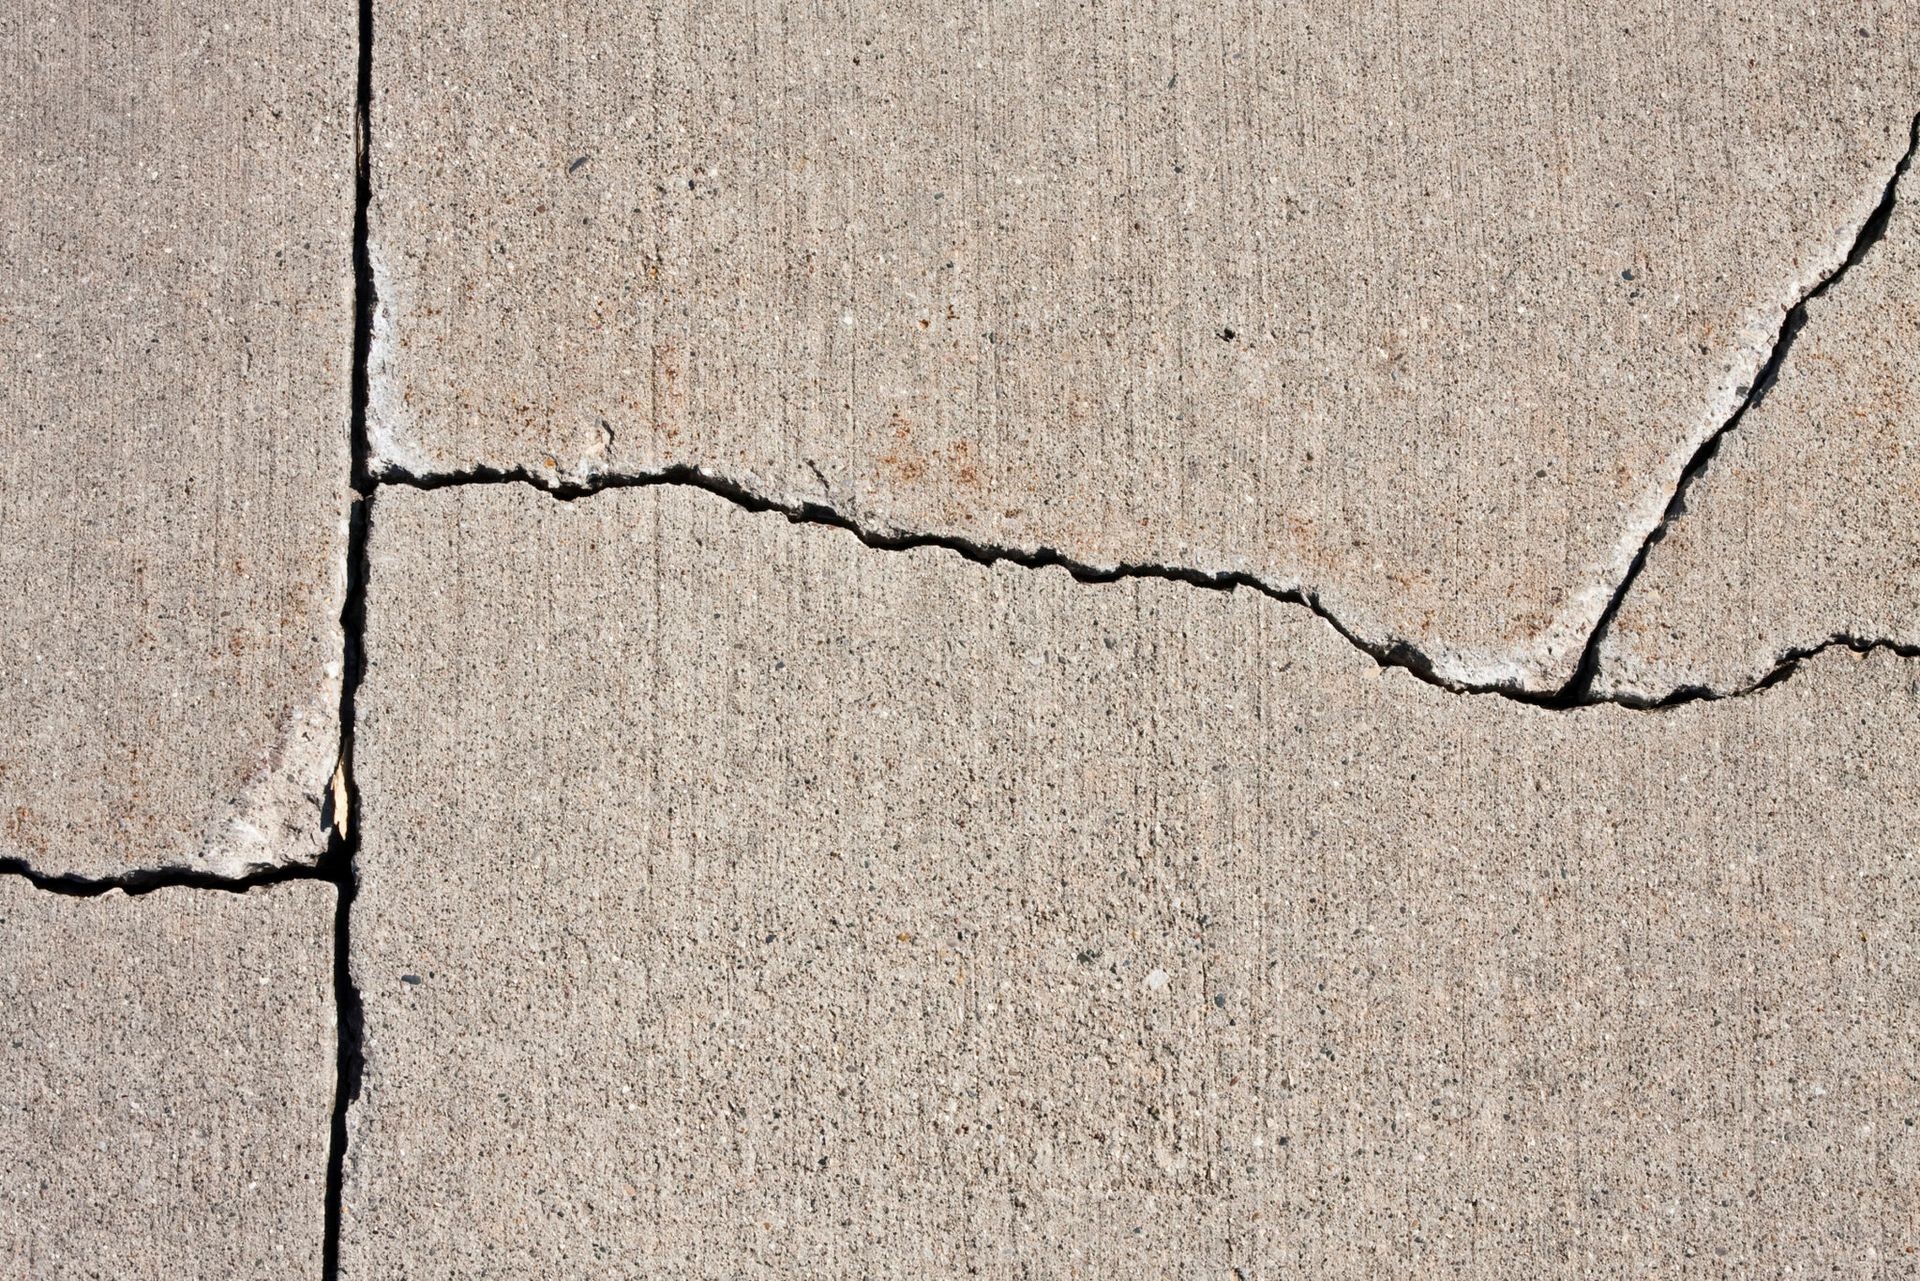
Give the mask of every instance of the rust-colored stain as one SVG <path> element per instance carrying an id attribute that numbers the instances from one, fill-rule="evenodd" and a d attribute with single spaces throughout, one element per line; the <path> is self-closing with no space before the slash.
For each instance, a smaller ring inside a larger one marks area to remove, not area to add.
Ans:
<path id="1" fill-rule="evenodd" d="M 49 847 L 46 837 L 37 830 L 39 825 L 37 817 L 31 809 L 24 805 L 15 806 L 7 822 L 7 834 L 10 840 L 42 857 L 47 855 Z"/>

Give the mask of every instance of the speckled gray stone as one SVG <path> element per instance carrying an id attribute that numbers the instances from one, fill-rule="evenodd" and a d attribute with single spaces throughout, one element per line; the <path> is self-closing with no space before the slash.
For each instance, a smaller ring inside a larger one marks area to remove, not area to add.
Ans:
<path id="1" fill-rule="evenodd" d="M 0 1274 L 25 1281 L 163 1281 L 320 1279 L 327 1148 L 334 1084 L 332 957 L 333 887 L 305 880 L 241 894 L 174 888 L 130 898 L 117 890 L 96 898 L 71 898 L 38 890 L 17 875 L 0 880 Z"/>
<path id="2" fill-rule="evenodd" d="M 382 493 L 374 512 L 367 676 L 356 743 L 365 825 L 351 967 L 366 1003 L 366 1086 L 351 1116 L 343 1277 L 809 1277 L 1898 1276 L 1916 1250 L 1920 1035 L 1913 816 L 1920 808 L 1920 669 L 1891 655 L 1827 654 L 1763 695 L 1654 713 L 1600 707 L 1571 713 L 1443 692 L 1372 664 L 1299 606 L 1154 580 L 1097 586 L 931 550 L 890 554 L 683 488 L 620 490 L 565 504 L 518 485 Z"/>
<path id="3" fill-rule="evenodd" d="M 320 809 L 337 758 L 352 281 L 354 6 L 182 0 L 123 5 L 17 0 L 0 11 L 0 469 L 0 786 L 0 855 L 51 874 L 110 875 L 137 868 L 182 867 L 221 873 L 316 858 L 325 840 Z"/>
<path id="4" fill-rule="evenodd" d="M 1370 642 L 1410 639 L 1451 679 L 1546 688 L 1560 684 L 1691 454 L 1741 399 L 1791 303 L 1843 256 L 1903 151 L 1920 96 L 1920 10 L 1909 4 L 1630 0 L 1488 9 L 1437 0 L 1381 5 L 1020 4 L 774 5 L 748 0 L 635 12 L 586 0 L 474 6 L 377 2 L 373 255 L 379 291 L 371 421 L 379 460 L 418 472 L 517 467 L 552 481 L 699 464 L 784 501 L 824 501 L 870 525 L 1061 550 L 1087 563 L 1147 562 L 1249 572 L 1278 587 L 1306 587 Z"/>
<path id="5" fill-rule="evenodd" d="M 1678 688 L 1742 689 L 1762 679 L 1785 658 L 1836 638 L 1920 647 L 1920 205 L 1920 180 L 1903 178 L 1885 235 L 1833 290 L 1808 303 L 1807 324 L 1786 356 L 1772 392 L 1740 422 L 1686 496 L 1687 511 L 1666 528 L 1603 640 L 1600 693 L 1658 699 Z"/>

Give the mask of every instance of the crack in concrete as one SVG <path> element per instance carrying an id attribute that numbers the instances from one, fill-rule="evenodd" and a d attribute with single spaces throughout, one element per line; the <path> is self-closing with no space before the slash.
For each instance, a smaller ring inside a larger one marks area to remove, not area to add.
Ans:
<path id="1" fill-rule="evenodd" d="M 353 748 L 357 693 L 364 671 L 364 633 L 372 512 L 379 489 L 390 484 L 424 490 L 479 484 L 525 484 L 561 501 L 576 501 L 610 489 L 678 486 L 703 490 L 752 513 L 778 512 L 793 523 L 841 529 L 876 551 L 940 548 L 984 566 L 1004 562 L 1027 569 L 1059 568 L 1081 583 L 1096 584 L 1155 578 L 1215 591 L 1247 590 L 1308 610 L 1384 669 L 1396 668 L 1449 693 L 1490 695 L 1553 710 L 1608 704 L 1639 710 L 1660 710 L 1696 701 L 1715 701 L 1757 693 L 1788 680 L 1804 661 L 1836 647 L 1864 653 L 1885 649 L 1908 659 L 1920 658 L 1920 646 L 1841 634 L 1788 653 L 1761 679 L 1740 690 L 1683 689 L 1657 700 L 1593 694 L 1599 647 L 1653 547 L 1684 510 L 1684 496 L 1749 409 L 1762 402 L 1807 317 L 1806 305 L 1832 288 L 1884 235 L 1899 183 L 1920 147 L 1920 114 L 1911 124 L 1909 145 L 1844 261 L 1788 309 L 1773 348 L 1740 406 L 1694 453 L 1682 470 L 1664 514 L 1648 534 L 1590 634 L 1575 673 L 1559 691 L 1535 692 L 1504 684 L 1475 685 L 1447 680 L 1423 651 L 1405 640 L 1368 641 L 1344 623 L 1310 590 L 1275 587 L 1250 574 L 1149 563 L 1097 567 L 1052 548 L 1020 549 L 951 535 L 877 532 L 830 505 L 807 501 L 781 502 L 688 465 L 579 483 L 561 482 L 526 471 L 483 468 L 420 476 L 390 465 L 374 470 L 368 427 L 369 369 L 377 298 L 369 236 L 374 16 L 372 0 L 359 0 L 354 140 L 355 174 L 352 251 L 355 311 L 349 395 L 350 490 L 347 585 L 340 618 L 343 640 L 337 787 L 324 802 L 320 820 L 329 833 L 329 848 L 317 864 L 259 867 L 237 877 L 181 868 L 137 869 L 102 878 L 38 872 L 21 859 L 0 859 L 0 875 L 20 876 L 49 893 L 90 898 L 118 890 L 135 896 L 173 887 L 240 893 L 297 880 L 325 880 L 337 888 L 333 963 L 336 1004 L 336 1075 L 324 1195 L 323 1278 L 338 1278 L 349 1111 L 362 1087 L 362 1003 L 350 965 L 350 927 L 360 840 Z"/>
<path id="2" fill-rule="evenodd" d="M 1785 358 L 1807 322 L 1807 305 L 1833 288 L 1883 239 L 1897 198 L 1897 188 L 1920 148 L 1920 113 L 1909 125 L 1909 143 L 1841 263 L 1787 308 L 1771 349 L 1734 412 L 1696 447 L 1679 474 L 1661 516 L 1645 536 L 1583 644 L 1575 670 L 1558 689 L 1540 691 L 1505 682 L 1478 683 L 1449 678 L 1423 649 L 1405 638 L 1369 639 L 1338 617 L 1310 587 L 1278 587 L 1253 574 L 1147 562 L 1098 566 L 1049 546 L 1023 548 L 950 533 L 878 531 L 827 502 L 772 497 L 688 463 L 573 482 L 522 467 L 503 468 L 480 465 L 445 472 L 417 473 L 395 462 L 377 462 L 372 483 L 426 490 L 480 484 L 525 484 L 561 501 L 577 501 L 608 490 L 668 486 L 694 488 L 718 496 L 751 513 L 779 513 L 793 523 L 842 529 L 876 551 L 942 548 L 983 566 L 1003 562 L 1031 569 L 1060 568 L 1081 583 L 1100 584 L 1132 579 L 1162 579 L 1210 590 L 1248 590 L 1310 611 L 1382 668 L 1401 669 L 1424 683 L 1454 694 L 1487 695 L 1558 711 L 1607 704 L 1634 710 L 1663 710 L 1695 702 L 1746 697 L 1786 681 L 1805 659 L 1840 644 L 1855 649 L 1885 648 L 1909 658 L 1915 653 L 1891 640 L 1837 636 L 1810 649 L 1789 651 L 1758 681 L 1729 691 L 1686 685 L 1655 699 L 1629 692 L 1596 693 L 1603 641 L 1656 545 L 1685 510 L 1685 497 L 1718 453 L 1721 444 L 1777 382 Z"/>
<path id="3" fill-rule="evenodd" d="M 111 875 L 93 877 L 72 873 L 48 873 L 37 870 L 24 859 L 0 857 L 0 875 L 22 877 L 38 890 L 68 897 L 91 898 L 119 891 L 131 896 L 139 896 L 170 888 L 184 888 L 241 894 L 257 889 L 294 881 L 332 879 L 322 864 L 260 865 L 241 875 L 228 875 L 179 866 L 134 869 Z"/>
<path id="4" fill-rule="evenodd" d="M 1736 409 L 1718 429 L 1703 440 L 1682 468 L 1662 515 L 1645 537 L 1588 636 L 1574 673 L 1563 690 L 1570 706 L 1606 700 L 1633 706 L 1630 698 L 1596 699 L 1590 695 L 1600 673 L 1601 649 L 1617 615 L 1647 563 L 1653 547 L 1663 540 L 1670 526 L 1686 513 L 1685 497 L 1717 455 L 1725 438 L 1739 426 L 1748 412 L 1762 403 L 1777 381 L 1785 360 L 1808 319 L 1808 304 L 1830 292 L 1884 237 L 1898 199 L 1898 187 L 1920 148 L 1920 112 L 1909 125 L 1909 140 L 1872 211 L 1868 214 L 1843 261 L 1788 308 L 1768 356 Z M 1839 641 L 1835 640 L 1804 653 L 1787 652 L 1768 675 L 1750 688 L 1719 695 L 1703 687 L 1689 688 L 1687 700 L 1736 696 L 1775 684 L 1800 660 Z M 1887 647 L 1903 652 L 1889 641 Z"/>
<path id="5" fill-rule="evenodd" d="M 775 513 L 795 524 L 826 527 L 849 533 L 870 549 L 892 552 L 929 548 L 948 551 L 983 566 L 1005 563 L 1033 570 L 1058 568 L 1082 584 L 1106 584 L 1135 579 L 1157 579 L 1215 591 L 1245 590 L 1310 611 L 1383 669 L 1401 669 L 1424 683 L 1453 694 L 1492 696 L 1556 711 L 1603 704 L 1654 712 L 1700 701 L 1715 701 L 1752 695 L 1783 682 L 1807 658 L 1840 644 L 1858 650 L 1885 648 L 1910 658 L 1920 654 L 1890 640 L 1844 637 L 1785 655 L 1765 676 L 1748 686 L 1727 692 L 1689 686 L 1654 700 L 1630 694 L 1599 694 L 1576 677 L 1556 691 L 1532 691 L 1505 684 L 1473 685 L 1444 678 L 1426 654 L 1406 641 L 1376 642 L 1359 635 L 1308 590 L 1276 587 L 1242 571 L 1216 571 L 1154 563 L 1127 563 L 1104 567 L 1080 561 L 1052 547 L 1029 549 L 993 544 L 951 534 L 879 532 L 867 527 L 834 506 L 812 501 L 781 501 L 689 465 L 676 465 L 653 472 L 599 477 L 587 482 L 568 482 L 520 469 L 473 468 L 421 476 L 390 465 L 383 470 L 376 486 L 397 486 L 426 491 L 480 485 L 526 485 L 557 501 L 574 502 L 611 490 L 668 487 L 692 488 L 721 498 L 752 514 Z"/>
<path id="6" fill-rule="evenodd" d="M 336 1066 L 323 1197 L 322 1279 L 338 1281 L 344 1221 L 344 1187 L 351 1109 L 360 1096 L 364 1066 L 364 1003 L 351 971 L 351 913 L 358 887 L 356 865 L 361 846 L 360 797 L 353 766 L 358 692 L 364 673 L 364 640 L 375 484 L 371 472 L 371 440 L 368 427 L 371 355 L 377 296 L 371 254 L 373 53 L 374 49 L 374 0 L 358 0 L 354 136 L 355 171 L 353 225 L 354 316 L 348 402 L 349 484 L 354 496 L 350 506 L 345 590 L 341 609 L 342 661 L 338 735 L 337 798 L 345 812 L 328 814 L 330 868 L 337 888 L 333 938 L 333 973 L 336 1014 Z"/>
<path id="7" fill-rule="evenodd" d="M 1860 655 L 1884 650 L 1906 660 L 1920 659 L 1920 644 L 1911 644 L 1886 638 L 1862 637 L 1849 633 L 1835 633 L 1819 642 L 1782 651 L 1769 673 L 1737 693 L 1744 694 L 1760 691 L 1789 679 L 1803 662 L 1832 650 L 1844 648 Z M 1682 698 L 1686 701 L 1712 700 L 1736 695 L 1722 695 L 1702 686 L 1690 686 L 1676 692 L 1669 700 Z"/>

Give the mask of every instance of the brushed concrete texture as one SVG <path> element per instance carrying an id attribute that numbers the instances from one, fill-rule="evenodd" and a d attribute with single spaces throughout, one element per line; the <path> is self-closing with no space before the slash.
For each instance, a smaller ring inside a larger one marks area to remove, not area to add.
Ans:
<path id="1" fill-rule="evenodd" d="M 1791 303 L 1841 259 L 1902 153 L 1920 97 L 1920 11 L 1910 4 L 1636 1 L 1486 8 L 1452 0 L 1259 6 L 1127 3 L 773 5 L 754 0 L 636 10 L 586 0 L 473 6 L 376 2 L 373 255 L 379 293 L 371 422 L 378 461 L 419 473 L 514 467 L 554 482 L 696 464 L 782 500 L 824 501 L 876 529 L 945 533 L 1016 547 L 1052 546 L 1090 563 L 1150 562 L 1253 573 L 1277 588 L 1305 587 L 1371 643 L 1411 640 L 1453 680 L 1556 688 L 1696 446 L 1736 407 Z"/>
<path id="2" fill-rule="evenodd" d="M 337 756 L 352 279 L 354 16 L 352 6 L 170 0 L 132 5 L 21 0 L 0 11 L 0 390 L 0 590 L 9 614 L 0 636 L 0 855 L 52 874 L 112 875 L 136 868 L 183 867 L 219 873 L 316 858 L 324 840 L 318 810 Z"/>
<path id="3" fill-rule="evenodd" d="M 941 550 L 888 553 L 683 487 L 614 490 L 573 504 L 507 485 L 381 493 L 373 515 L 367 672 L 355 737 L 364 826 L 350 965 L 366 1004 L 364 1090 L 350 1116 L 343 1277 L 1429 1277 L 1905 1275 L 1920 1244 L 1920 981 L 1913 846 L 1920 669 L 1892 654 L 1828 653 L 1764 695 L 1665 711 L 1546 711 L 1497 697 L 1452 695 L 1371 663 L 1300 606 L 1150 579 L 1088 586 L 1057 570 L 988 569 Z"/>
<path id="4" fill-rule="evenodd" d="M 331 885 L 305 880 L 242 894 L 171 888 L 132 898 L 117 890 L 95 898 L 64 897 L 35 889 L 22 877 L 0 877 L 0 1005 L 6 1016 L 0 1043 L 0 1274 L 29 1281 L 319 1278 L 334 1067 Z"/>
<path id="5" fill-rule="evenodd" d="M 1655 545 L 1602 642 L 1599 693 L 1659 698 L 1677 688 L 1741 689 L 1763 678 L 1784 658 L 1837 637 L 1920 646 L 1920 209 L 1915 206 L 1916 180 L 1904 177 L 1884 238 L 1828 293 L 1808 303 L 1806 325 L 1784 361 L 1774 390 L 1725 437 L 1717 455 L 1686 495 L 1687 509 Z"/>

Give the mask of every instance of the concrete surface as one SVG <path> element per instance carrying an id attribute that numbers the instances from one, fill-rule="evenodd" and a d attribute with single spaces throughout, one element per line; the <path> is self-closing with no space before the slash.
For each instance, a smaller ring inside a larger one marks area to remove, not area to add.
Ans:
<path id="1" fill-rule="evenodd" d="M 1571 713 L 1443 692 L 1372 664 L 1299 606 L 1154 580 L 1087 586 L 1061 572 L 979 567 L 945 551 L 889 553 L 679 487 L 614 491 L 569 505 L 516 485 L 383 492 L 375 507 L 366 679 L 356 744 L 365 825 L 350 959 L 366 1005 L 366 1087 L 352 1114 L 344 1209 L 343 1277 L 1786 1276 L 1902 1276 L 1920 1247 L 1914 816 L 1920 683 L 1907 660 L 1832 652 L 1765 694 L 1654 714 L 1606 707 Z"/>
<path id="2" fill-rule="evenodd" d="M 1766 688 L 1663 710 L 1552 707 L 1436 686 L 1560 690 L 1690 459 L 1744 400 L 1791 307 L 1842 263 L 1907 146 L 1920 102 L 1920 9 L 1888 0 L 1558 4 L 789 4 L 288 6 L 24 1 L 0 22 L 0 1134 L 0 1278 L 735 1278 L 1907 1278 L 1920 1268 L 1919 656 L 1914 400 L 1920 391 L 1920 214 L 1898 205 L 1882 241 L 1816 302 L 1773 387 L 1696 479 L 1606 633 L 1597 693 L 1626 702 Z M 830 529 L 837 522 L 1134 571 L 1110 584 Z M 346 575 L 349 470 L 370 458 L 371 559 Z M 1185 571 L 1248 575 L 1310 603 L 1171 580 Z"/>
<path id="3" fill-rule="evenodd" d="M 1411 640 L 1454 680 L 1557 687 L 1693 450 L 1734 409 L 1792 302 L 1841 259 L 1904 149 L 1920 82 L 1920 12 L 1911 5 L 1621 1 L 1575 6 L 1065 4 L 998 6 L 721 3 L 634 11 L 574 0 L 528 8 L 376 3 L 373 253 L 379 293 L 371 424 L 379 458 L 418 473 L 518 467 L 553 481 L 699 464 L 778 498 L 825 501 L 877 528 L 943 532 L 1005 545 L 1058 547 L 1080 560 L 1247 570 L 1278 587 L 1305 586 L 1369 641 Z"/>
<path id="4" fill-rule="evenodd" d="M 0 636 L 0 855 L 52 874 L 114 875 L 134 868 L 185 867 L 220 873 L 316 857 L 324 838 L 318 810 L 336 758 L 351 316 L 352 122 L 355 16 L 350 3 L 307 6 L 180 0 L 130 6 L 24 0 L 0 13 L 0 391 L 0 590 L 9 614 Z"/>
<path id="5" fill-rule="evenodd" d="M 1885 236 L 1833 290 L 1808 304 L 1808 323 L 1784 360 L 1776 387 L 1725 439 L 1717 456 L 1687 493 L 1687 509 L 1655 546 L 1603 642 L 1600 692 L 1656 698 L 1683 686 L 1722 691 L 1749 687 L 1787 656 L 1839 636 L 1920 646 L 1920 208 L 1915 205 L 1917 180 L 1905 177 Z"/>
<path id="6" fill-rule="evenodd" d="M 169 888 L 131 899 L 117 890 L 96 898 L 66 898 L 34 889 L 21 877 L 0 877 L 0 1001 L 6 1029 L 0 1039 L 0 1274 L 25 1281 L 318 1278 L 335 1056 L 331 975 L 332 888 L 314 881 L 237 894 Z"/>

